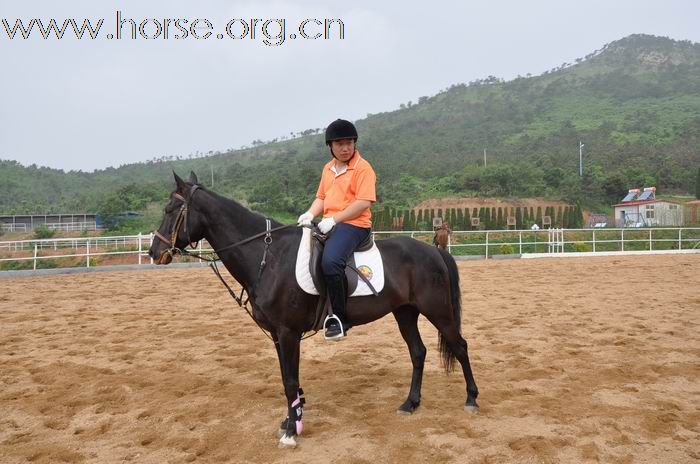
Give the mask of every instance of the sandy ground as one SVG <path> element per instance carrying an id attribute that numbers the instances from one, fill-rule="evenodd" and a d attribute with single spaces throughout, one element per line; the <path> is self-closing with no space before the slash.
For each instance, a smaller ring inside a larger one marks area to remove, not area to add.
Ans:
<path id="1" fill-rule="evenodd" d="M 433 462 L 478 463 L 683 463 L 700 461 L 700 255 L 460 262 L 466 336 L 479 389 L 480 414 L 464 413 L 465 387 L 461 374 L 444 375 L 438 364 L 435 329 L 423 319 L 420 324 L 428 352 L 421 408 L 410 418 L 394 413 L 408 392 L 411 369 L 408 354 L 392 316 L 353 330 L 347 340 L 334 344 L 316 336 L 302 344 L 302 384 L 308 397 L 304 434 L 295 450 L 279 450 L 274 432 L 286 409 L 273 345 L 233 303 L 209 269 L 143 271 L 0 280 L 0 463 L 83 463 L 273 462 L 306 463 Z"/>

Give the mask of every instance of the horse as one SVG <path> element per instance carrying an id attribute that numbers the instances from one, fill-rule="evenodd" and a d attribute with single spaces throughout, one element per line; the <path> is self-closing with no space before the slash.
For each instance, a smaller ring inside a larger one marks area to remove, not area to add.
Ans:
<path id="1" fill-rule="evenodd" d="M 437 247 L 443 250 L 447 250 L 447 246 L 449 237 L 451 231 L 448 223 L 444 222 L 440 227 L 436 229 L 435 234 L 433 240 L 433 244 Z"/>
<path id="2" fill-rule="evenodd" d="M 278 355 L 288 414 L 278 429 L 279 447 L 296 447 L 296 438 L 303 429 L 302 414 L 305 401 L 299 382 L 300 342 L 303 336 L 317 328 L 317 307 L 320 296 L 305 293 L 295 280 L 296 257 L 302 234 L 302 226 L 281 224 L 248 209 L 234 200 L 223 197 L 199 184 L 194 172 L 186 182 L 173 172 L 177 189 L 171 193 L 162 221 L 148 252 L 156 264 L 165 265 L 171 262 L 174 254 L 205 238 L 224 266 L 248 294 L 251 316 L 258 325 L 270 334 Z M 455 358 L 460 364 L 466 383 L 467 398 L 464 405 L 464 411 L 478 412 L 478 390 L 469 361 L 467 341 L 461 336 L 461 299 L 458 270 L 455 261 L 449 253 L 408 237 L 396 237 L 377 241 L 386 272 L 384 288 L 376 295 L 352 297 L 348 299 L 347 315 L 352 326 L 370 323 L 392 312 L 408 349 L 413 367 L 411 385 L 407 399 L 399 407 L 397 413 L 410 415 L 419 407 L 426 348 L 421 339 L 417 324 L 418 316 L 422 314 L 437 328 L 440 358 L 447 374 L 453 370 Z"/>

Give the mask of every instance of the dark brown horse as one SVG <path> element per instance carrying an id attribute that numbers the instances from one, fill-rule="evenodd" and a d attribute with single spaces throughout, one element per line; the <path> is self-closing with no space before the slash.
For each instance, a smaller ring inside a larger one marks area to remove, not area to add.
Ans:
<path id="1" fill-rule="evenodd" d="M 187 183 L 175 175 L 177 189 L 173 192 L 165 209 L 165 215 L 148 254 L 159 264 L 169 264 L 174 253 L 204 238 L 209 242 L 227 269 L 249 294 L 253 317 L 258 324 L 270 333 L 277 350 L 287 402 L 288 415 L 281 425 L 280 446 L 296 446 L 296 434 L 301 433 L 302 398 L 300 394 L 299 371 L 301 335 L 314 330 L 318 296 L 307 294 L 298 285 L 295 278 L 295 261 L 302 234 L 301 227 L 281 225 L 247 209 L 234 201 L 220 196 L 200 186 L 193 173 Z M 467 398 L 463 409 L 474 412 L 478 410 L 477 399 L 478 391 L 469 362 L 467 343 L 460 333 L 461 315 L 459 276 L 455 261 L 448 253 L 406 236 L 377 241 L 384 262 L 385 286 L 378 296 L 350 297 L 347 310 L 349 321 L 353 326 L 369 323 L 392 312 L 409 350 L 413 366 L 412 380 L 408 398 L 399 408 L 399 413 L 412 414 L 420 404 L 422 379 L 426 350 L 419 333 L 417 324 L 418 316 L 422 314 L 437 328 L 441 358 L 447 372 L 451 371 L 455 357 L 459 361 L 466 381 Z M 266 238 L 266 229 L 278 229 Z"/>
<path id="2" fill-rule="evenodd" d="M 447 246 L 449 241 L 449 236 L 451 232 L 449 228 L 449 224 L 447 222 L 443 222 L 441 226 L 436 229 L 433 241 L 434 245 L 443 250 L 447 250 Z"/>

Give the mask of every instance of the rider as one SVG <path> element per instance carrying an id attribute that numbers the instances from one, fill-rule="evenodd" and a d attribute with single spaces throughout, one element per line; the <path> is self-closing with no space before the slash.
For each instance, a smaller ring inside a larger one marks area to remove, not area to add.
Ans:
<path id="1" fill-rule="evenodd" d="M 355 126 L 347 120 L 337 119 L 328 126 L 325 133 L 325 140 L 333 159 L 324 165 L 315 199 L 309 209 L 297 219 L 300 225 L 310 225 L 313 218 L 322 213 L 324 219 L 317 225 L 321 232 L 327 234 L 332 231 L 326 240 L 322 258 L 322 270 L 333 312 L 341 320 L 342 328 L 334 318 L 326 319 L 325 334 L 326 339 L 341 339 L 350 327 L 346 313 L 347 295 L 347 282 L 345 276 L 345 267 L 348 259 L 360 243 L 366 239 L 371 231 L 371 216 L 370 207 L 376 200 L 375 186 L 376 178 L 373 168 L 360 154 L 356 147 L 358 136 Z"/>

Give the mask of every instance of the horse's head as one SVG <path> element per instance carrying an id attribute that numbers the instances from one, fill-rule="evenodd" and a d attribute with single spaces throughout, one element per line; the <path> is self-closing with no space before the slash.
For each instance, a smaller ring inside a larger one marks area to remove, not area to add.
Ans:
<path id="1" fill-rule="evenodd" d="M 176 184 L 176 190 L 171 193 L 169 201 L 165 208 L 164 215 L 161 225 L 156 232 L 148 254 L 157 264 L 168 264 L 172 261 L 173 255 L 190 244 L 196 243 L 203 238 L 203 217 L 192 201 L 199 187 L 196 175 L 192 171 L 189 181 L 185 181 L 173 172 Z"/>

